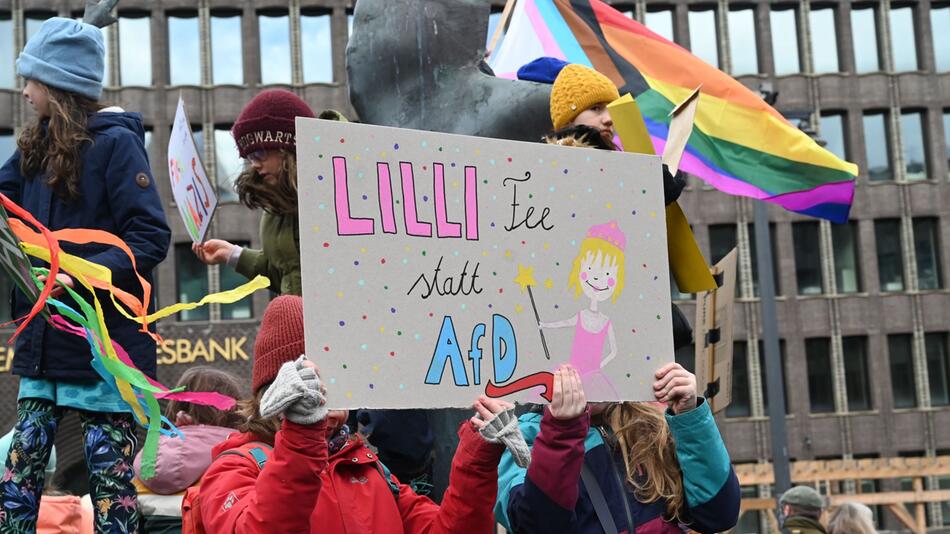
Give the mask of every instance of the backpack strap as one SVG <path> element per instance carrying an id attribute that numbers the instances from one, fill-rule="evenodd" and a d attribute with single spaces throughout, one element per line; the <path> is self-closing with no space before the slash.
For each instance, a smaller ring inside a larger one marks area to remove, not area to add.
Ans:
<path id="1" fill-rule="evenodd" d="M 612 515 L 602 490 L 595 476 L 586 463 L 582 463 L 581 477 L 589 495 L 596 515 L 605 534 L 616 534 L 619 532 Z"/>
<path id="2" fill-rule="evenodd" d="M 232 455 L 240 456 L 252 460 L 259 470 L 263 470 L 270 453 L 273 449 L 272 445 L 262 442 L 248 442 L 241 446 L 236 448 L 224 451 L 218 455 L 215 459 L 219 458 L 223 456 Z"/>
<path id="3" fill-rule="evenodd" d="M 375 465 L 378 471 L 387 483 L 394 498 L 398 501 L 400 490 L 398 484 L 393 481 L 391 472 L 387 466 L 377 459 Z"/>

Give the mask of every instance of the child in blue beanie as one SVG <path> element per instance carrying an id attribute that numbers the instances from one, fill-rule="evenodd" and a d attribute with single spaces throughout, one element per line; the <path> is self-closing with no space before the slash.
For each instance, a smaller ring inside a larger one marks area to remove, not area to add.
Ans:
<path id="1" fill-rule="evenodd" d="M 69 227 L 105 230 L 121 238 L 132 250 L 139 273 L 149 281 L 153 269 L 165 258 L 171 237 L 144 147 L 144 130 L 141 115 L 100 105 L 104 64 L 104 45 L 101 31 L 95 26 L 64 18 L 50 18 L 29 41 L 16 62 L 17 73 L 27 80 L 23 95 L 37 113 L 37 120 L 22 131 L 15 152 L 0 169 L 0 191 L 54 231 Z M 65 409 L 79 412 L 97 532 L 137 532 L 138 516 L 133 464 L 137 440 L 131 411 L 116 392 L 91 366 L 92 355 L 86 339 L 54 328 L 40 319 L 32 321 L 17 339 L 13 372 L 20 376 L 16 423 L 0 486 L 0 532 L 35 532 L 41 492 L 56 430 Z M 155 343 L 150 336 L 111 307 L 102 314 L 113 339 L 125 349 L 140 370 L 153 378 L 156 373 Z M 123 252 L 106 246 L 66 244 L 64 251 L 111 269 L 113 285 L 142 298 L 133 265 Z M 14 295 L 14 317 L 25 316 L 33 304 L 19 290 Z M 59 285 L 74 287 L 74 281 L 65 273 L 57 276 Z M 76 307 L 59 287 L 53 295 Z"/>

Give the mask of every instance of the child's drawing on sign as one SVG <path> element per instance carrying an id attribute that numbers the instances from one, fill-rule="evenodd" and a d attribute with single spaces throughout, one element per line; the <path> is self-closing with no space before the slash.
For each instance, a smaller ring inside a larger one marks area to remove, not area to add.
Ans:
<path id="1" fill-rule="evenodd" d="M 569 289 L 573 289 L 575 298 L 582 294 L 589 299 L 589 306 L 568 319 L 540 323 L 540 328 L 554 328 L 575 327 L 575 332 L 569 362 L 580 372 L 586 389 L 616 393 L 614 386 L 601 369 L 616 357 L 618 350 L 614 331 L 610 318 L 599 309 L 599 304 L 608 300 L 615 302 L 622 292 L 624 284 L 624 253 L 626 246 L 626 239 L 615 220 L 605 224 L 596 225 L 590 228 L 574 261 L 569 280 Z M 604 351 L 605 342 L 608 348 L 606 357 Z"/>
<path id="2" fill-rule="evenodd" d="M 168 150 L 168 162 L 173 194 L 181 216 L 187 231 L 194 242 L 202 242 L 209 227 L 210 221 L 217 204 L 217 199 L 201 162 L 199 150 L 194 141 L 184 108 L 184 104 L 180 99 Z"/>

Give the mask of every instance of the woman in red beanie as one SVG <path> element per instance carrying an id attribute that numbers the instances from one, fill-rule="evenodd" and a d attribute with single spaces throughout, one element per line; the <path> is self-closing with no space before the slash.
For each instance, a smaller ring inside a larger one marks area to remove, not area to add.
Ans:
<path id="1" fill-rule="evenodd" d="M 262 249 L 258 250 L 240 247 L 222 239 L 211 239 L 192 248 L 201 261 L 209 265 L 226 263 L 248 278 L 263 275 L 271 279 L 271 289 L 280 294 L 300 295 L 302 290 L 300 272 L 297 189 L 295 118 L 300 117 L 314 118 L 314 112 L 299 96 L 287 90 L 275 89 L 261 92 L 245 106 L 231 130 L 240 154 L 246 163 L 244 169 L 234 184 L 241 202 L 250 209 L 264 209 L 260 230 Z M 346 121 L 341 113 L 329 110 L 319 114 L 321 119 Z"/>
<path id="2" fill-rule="evenodd" d="M 512 416 L 510 404 L 482 397 L 474 405 L 477 414 L 459 428 L 460 442 L 452 463 L 449 487 L 440 506 L 396 480 L 357 435 L 351 435 L 345 423 L 347 412 L 326 410 L 326 394 L 315 365 L 304 358 L 303 300 L 296 296 L 280 296 L 267 307 L 255 345 L 252 398 L 243 404 L 247 420 L 241 431 L 214 449 L 215 459 L 201 480 L 199 497 L 201 522 L 207 534 L 294 533 L 446 533 L 451 532 L 488 533 L 493 531 L 492 509 L 497 491 L 497 468 L 504 448 L 496 442 L 504 431 L 497 423 Z"/>

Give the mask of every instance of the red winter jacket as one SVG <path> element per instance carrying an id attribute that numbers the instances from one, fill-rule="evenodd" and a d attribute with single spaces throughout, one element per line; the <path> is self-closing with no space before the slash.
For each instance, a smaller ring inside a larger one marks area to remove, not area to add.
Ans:
<path id="1" fill-rule="evenodd" d="M 200 493 L 202 521 L 207 534 L 356 533 L 390 534 L 491 533 L 495 525 L 492 511 L 497 491 L 497 468 L 504 447 L 484 441 L 468 421 L 459 430 L 460 443 L 453 459 L 449 485 L 440 507 L 427 498 L 416 494 L 407 486 L 400 483 L 398 501 L 377 467 L 375 454 L 357 437 L 328 459 L 325 421 L 306 426 L 284 421 L 273 450 L 262 471 L 249 459 L 238 455 L 219 455 L 225 451 L 259 439 L 252 434 L 236 434 L 213 449 L 216 459 L 202 478 Z"/>

